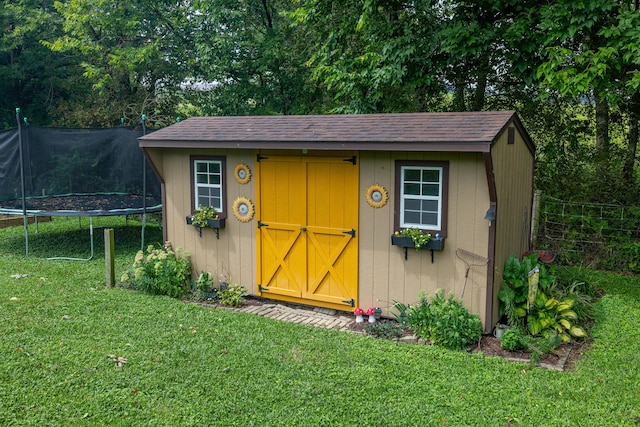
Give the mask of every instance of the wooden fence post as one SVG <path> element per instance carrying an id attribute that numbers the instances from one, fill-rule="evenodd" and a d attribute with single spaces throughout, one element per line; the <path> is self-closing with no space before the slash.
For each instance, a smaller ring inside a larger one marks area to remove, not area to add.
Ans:
<path id="1" fill-rule="evenodd" d="M 114 246 L 114 229 L 108 228 L 104 230 L 104 237 L 106 277 L 106 287 L 109 288 L 113 287 L 115 284 L 115 278 L 114 253 L 115 255 Z"/>
<path id="2" fill-rule="evenodd" d="M 531 248 L 534 249 L 536 248 L 536 244 L 539 225 L 540 219 L 540 206 L 541 190 L 535 190 L 533 197 L 532 213 L 531 224 Z"/>

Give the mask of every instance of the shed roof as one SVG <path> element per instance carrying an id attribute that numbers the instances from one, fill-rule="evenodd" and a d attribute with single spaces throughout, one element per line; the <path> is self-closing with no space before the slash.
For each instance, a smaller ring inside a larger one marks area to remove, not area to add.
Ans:
<path id="1" fill-rule="evenodd" d="M 489 152 L 491 144 L 513 118 L 527 140 L 515 111 L 491 111 L 485 112 L 431 113 L 368 114 L 356 115 L 242 116 L 193 117 L 140 138 L 140 147 L 147 147 L 284 149 L 301 148 L 327 150 L 391 150 L 414 151 L 458 151 Z"/>

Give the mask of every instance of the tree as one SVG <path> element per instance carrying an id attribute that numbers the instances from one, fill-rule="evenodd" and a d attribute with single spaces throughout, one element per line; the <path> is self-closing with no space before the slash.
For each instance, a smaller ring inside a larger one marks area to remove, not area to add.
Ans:
<path id="1" fill-rule="evenodd" d="M 438 44 L 433 31 L 436 26 L 435 1 L 408 3 L 396 0 L 373 0 L 347 1 L 311 0 L 287 14 L 298 28 L 305 28 L 311 32 L 310 46 L 311 50 L 307 63 L 312 71 L 312 78 L 331 95 L 332 101 L 327 104 L 327 111 L 347 113 L 422 111 L 432 108 L 434 103 L 439 103 L 446 92 L 432 58 Z"/>
<path id="2" fill-rule="evenodd" d="M 79 69 L 73 59 L 55 54 L 41 44 L 43 40 L 50 40 L 61 35 L 61 21 L 55 11 L 52 1 L 18 0 L 20 1 L 3 1 L 0 10 L 0 91 L 0 128 L 16 126 L 15 117 L 15 108 L 20 108 L 27 114 L 30 121 L 39 124 L 51 124 L 61 105 L 68 101 L 81 99 L 88 88 L 79 74 Z"/>
<path id="3" fill-rule="evenodd" d="M 80 60 L 84 73 L 104 102 L 111 107 L 111 114 L 117 112 L 124 116 L 127 111 L 135 111 L 131 119 L 137 121 L 142 113 L 146 113 L 151 121 L 166 121 L 167 111 L 157 111 L 159 93 L 171 94 L 171 89 L 175 88 L 189 75 L 194 63 L 191 48 L 195 29 L 190 27 L 190 20 L 195 14 L 190 2 L 180 3 L 164 0 L 155 1 L 139 0 L 124 2 L 115 2 L 103 0 L 72 0 L 55 3 L 56 10 L 63 18 L 64 34 L 51 41 L 44 42 L 53 52 L 73 55 Z"/>
<path id="4" fill-rule="evenodd" d="M 544 85 L 565 94 L 577 97 L 591 96 L 595 103 L 596 117 L 596 146 L 598 155 L 606 160 L 610 154 L 610 104 L 620 108 L 628 123 L 627 144 L 627 153 L 622 170 L 622 175 L 627 186 L 632 182 L 638 141 L 638 122 L 640 117 L 640 17 L 638 1 L 618 0 L 576 2 L 568 0 L 558 0 L 541 9 L 542 21 L 539 29 L 548 34 L 543 46 L 547 56 L 539 68 L 538 74 Z"/>
<path id="5" fill-rule="evenodd" d="M 211 88 L 209 93 L 199 95 L 207 100 L 202 107 L 205 114 L 212 115 L 273 114 L 303 114 L 315 111 L 317 100 L 323 98 L 316 86 L 310 82 L 304 58 L 308 47 L 305 29 L 291 27 L 282 15 L 283 8 L 288 2 L 276 0 L 250 0 L 242 2 L 224 0 L 195 2 L 194 6 L 199 12 L 194 18 L 197 30 L 194 34 L 197 73 L 194 77 L 204 82 Z"/>

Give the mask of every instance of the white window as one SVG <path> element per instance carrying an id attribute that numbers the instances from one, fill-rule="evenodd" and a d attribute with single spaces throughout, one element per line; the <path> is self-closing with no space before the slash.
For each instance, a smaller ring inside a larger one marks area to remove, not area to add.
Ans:
<path id="1" fill-rule="evenodd" d="M 400 176 L 399 189 L 400 193 L 399 204 L 399 228 L 405 228 L 413 227 L 431 231 L 443 231 L 443 191 L 445 170 L 440 166 L 402 165 L 400 169 Z"/>
<path id="2" fill-rule="evenodd" d="M 223 160 L 204 160 L 198 159 L 193 161 L 194 185 L 194 209 L 197 209 L 200 205 L 215 207 L 219 214 L 224 212 L 223 195 Z"/>

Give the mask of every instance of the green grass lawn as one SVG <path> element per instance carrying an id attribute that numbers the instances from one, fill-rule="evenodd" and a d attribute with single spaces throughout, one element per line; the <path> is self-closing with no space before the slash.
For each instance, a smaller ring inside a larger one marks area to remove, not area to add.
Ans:
<path id="1" fill-rule="evenodd" d="M 450 351 L 430 346 L 399 344 L 364 336 L 285 323 L 266 318 L 219 309 L 211 309 L 165 297 L 151 296 L 120 288 L 105 289 L 102 226 L 116 227 L 117 276 L 129 265 L 140 246 L 139 231 L 132 220 L 127 228 L 122 218 L 95 218 L 96 257 L 91 261 L 47 261 L 39 257 L 66 255 L 86 257 L 89 248 L 87 224 L 79 231 L 77 219 L 56 219 L 50 224 L 40 224 L 37 236 L 32 229 L 31 258 L 25 258 L 22 228 L 0 229 L 0 425 L 73 426 L 77 425 L 160 426 L 331 426 L 335 425 L 428 426 L 636 426 L 640 424 L 640 279 L 592 272 L 608 293 L 597 303 L 598 321 L 593 330 L 593 344 L 572 371 L 559 373 L 477 354 Z M 147 228 L 147 239 L 159 241 L 162 235 L 155 224 Z M 126 358 L 126 363 L 118 369 L 110 355 Z M 12 279 L 15 274 L 29 275 Z"/>

